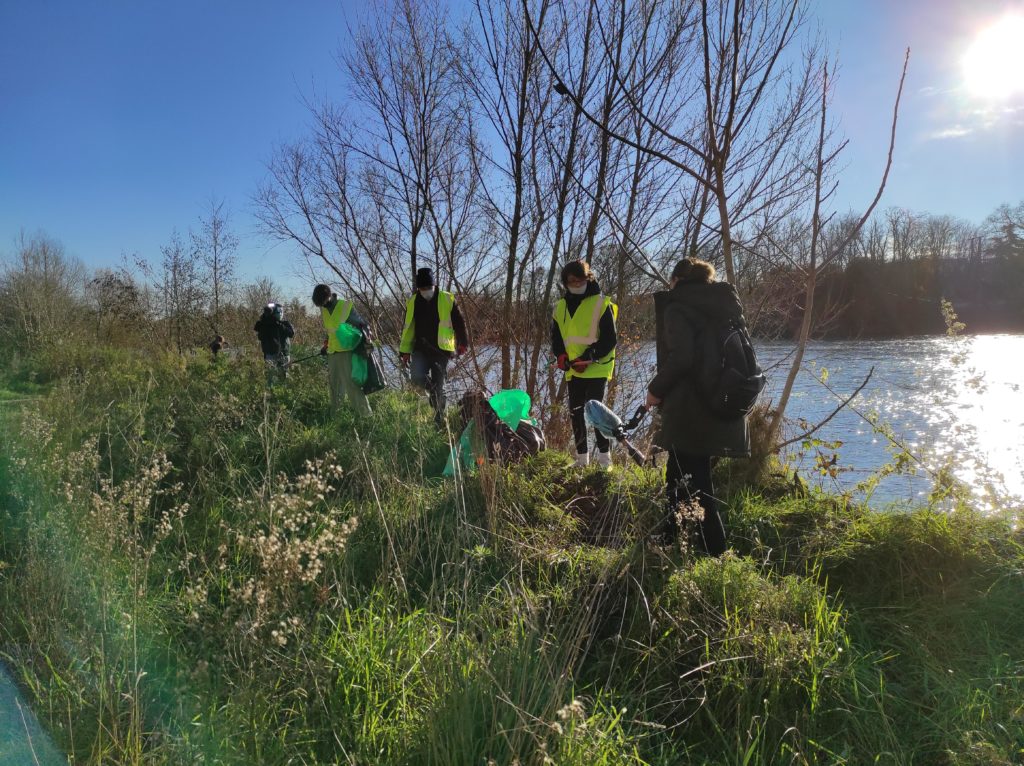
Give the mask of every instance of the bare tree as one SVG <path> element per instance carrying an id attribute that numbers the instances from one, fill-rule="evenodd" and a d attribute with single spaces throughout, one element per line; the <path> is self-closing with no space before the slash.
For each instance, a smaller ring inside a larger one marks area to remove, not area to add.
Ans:
<path id="1" fill-rule="evenodd" d="M 161 315 L 166 328 L 168 340 L 180 354 L 199 343 L 204 336 L 206 321 L 204 314 L 206 294 L 197 254 L 185 245 L 179 233 L 174 231 L 167 245 L 162 246 L 157 285 L 161 304 Z"/>
<path id="2" fill-rule="evenodd" d="M 457 283 L 464 264 L 470 273 L 480 265 L 481 231 L 475 212 L 477 182 L 472 171 L 473 143 L 472 127 L 454 60 L 457 52 L 447 36 L 445 10 L 437 3 L 399 0 L 381 6 L 355 33 L 355 45 L 342 64 L 361 109 L 358 122 L 348 118 L 344 109 L 328 103 L 313 107 L 314 133 L 310 139 L 280 148 L 270 163 L 270 178 L 257 193 L 258 214 L 265 231 L 275 239 L 296 244 L 314 276 L 340 284 L 347 293 L 365 302 L 372 320 L 384 317 L 393 331 L 419 265 L 435 267 L 444 287 Z"/>
<path id="3" fill-rule="evenodd" d="M 822 212 L 837 188 L 831 180 L 831 170 L 847 142 L 842 142 L 834 149 L 829 148 L 830 134 L 828 120 L 828 104 L 830 88 L 829 71 L 827 65 L 823 67 L 820 80 L 821 90 L 814 176 L 814 193 L 810 224 L 810 242 L 806 260 L 801 266 L 804 278 L 804 295 L 801 324 L 790 369 L 770 420 L 768 442 L 777 448 L 791 441 L 780 442 L 781 427 L 796 378 L 801 368 L 813 321 L 815 293 L 819 271 L 837 258 L 860 232 L 881 199 L 892 164 L 896 135 L 899 107 L 909 59 L 908 49 L 894 103 L 887 160 L 876 195 L 866 209 L 846 231 L 845 235 L 832 241 L 827 250 L 822 250 L 822 231 L 831 218 Z"/>
<path id="4" fill-rule="evenodd" d="M 229 228 L 229 215 L 225 207 L 225 201 L 210 199 L 205 217 L 200 217 L 199 233 L 190 233 L 192 246 L 204 268 L 204 276 L 209 293 L 209 317 L 215 332 L 219 332 L 223 306 L 230 297 L 234 284 L 234 277 L 239 241 Z"/>
<path id="5" fill-rule="evenodd" d="M 123 345 L 142 337 L 148 323 L 148 319 L 142 291 L 132 276 L 124 271 L 100 269 L 86 283 L 85 296 L 91 312 L 96 342 L 114 345 Z"/>
<path id="6" fill-rule="evenodd" d="M 357 32 L 353 52 L 344 59 L 358 100 L 375 114 L 375 129 L 364 133 L 364 139 L 353 141 L 353 148 L 369 160 L 381 200 L 390 203 L 384 208 L 408 249 L 410 282 L 415 274 L 423 249 L 435 268 L 434 253 L 427 228 L 435 201 L 437 175 L 452 167 L 442 168 L 449 152 L 462 146 L 463 121 L 459 112 L 459 83 L 445 25 L 445 8 L 434 0 L 395 0 L 382 8 L 372 22 Z M 425 248 L 420 239 L 428 234 Z"/>
<path id="7" fill-rule="evenodd" d="M 241 290 L 241 306 L 250 316 L 258 317 L 263 308 L 269 303 L 278 299 L 279 289 L 271 277 L 260 277 L 260 278 L 243 286 Z"/>
<path id="8" fill-rule="evenodd" d="M 29 237 L 22 231 L 16 240 L 13 258 L 0 269 L 0 301 L 4 305 L 5 320 L 0 326 L 4 348 L 26 350 L 48 345 L 61 345 L 65 339 L 73 337 L 79 323 L 73 320 L 80 307 L 86 272 L 80 263 L 66 255 L 63 244 L 42 233 Z"/>
<path id="9" fill-rule="evenodd" d="M 605 45 L 604 55 L 612 62 L 616 94 L 670 145 L 663 149 L 635 139 L 602 119 L 600 111 L 585 104 L 585 96 L 565 85 L 568 81 L 546 49 L 541 51 L 559 84 L 587 119 L 607 136 L 673 165 L 702 190 L 692 196 L 691 210 L 717 239 L 728 280 L 736 281 L 735 244 L 739 227 L 758 216 L 781 217 L 793 210 L 810 190 L 803 162 L 814 111 L 813 74 L 819 54 L 813 44 L 797 66 L 789 62 L 805 18 L 798 0 L 703 0 L 697 19 L 689 10 L 692 6 L 651 4 L 631 6 L 626 15 L 654 13 L 657 8 L 667 7 L 659 37 L 661 53 L 651 59 L 646 76 L 676 55 L 690 65 L 682 70 L 690 76 L 675 83 L 682 94 L 702 94 L 702 99 L 686 97 L 687 108 L 677 110 L 669 120 L 657 121 L 636 101 L 613 45 Z M 712 199 L 718 211 L 718 226 L 710 226 L 703 220 Z M 524 14 L 535 35 L 538 29 L 524 0 Z"/>
<path id="10" fill-rule="evenodd" d="M 1016 205 L 1002 204 L 987 217 L 984 225 L 988 236 L 989 244 L 989 252 L 994 255 L 1006 258 L 1015 258 L 1024 255 L 1024 201 Z"/>
<path id="11" fill-rule="evenodd" d="M 517 375 L 513 365 L 513 354 L 521 353 L 516 306 L 536 253 L 536 247 L 547 213 L 546 197 L 549 187 L 538 166 L 542 141 L 541 129 L 550 101 L 550 91 L 538 81 L 541 63 L 537 36 L 530 34 L 518 9 L 518 0 L 474 0 L 475 34 L 469 38 L 472 53 L 462 63 L 463 79 L 496 137 L 493 151 L 481 152 L 479 168 L 484 203 L 506 245 L 496 279 L 501 284 L 500 313 L 496 340 L 500 348 L 502 388 L 511 387 Z M 549 6 L 549 0 L 541 0 L 537 15 L 542 28 Z"/>
<path id="12" fill-rule="evenodd" d="M 914 256 L 917 249 L 918 239 L 918 218 L 912 211 L 899 207 L 890 207 L 885 212 L 890 256 L 893 260 L 902 262 L 911 260 Z"/>
<path id="13" fill-rule="evenodd" d="M 884 224 L 878 217 L 873 216 L 865 227 L 861 230 L 855 243 L 858 250 L 858 255 L 871 261 L 880 262 L 885 261 L 887 248 L 887 237 Z"/>

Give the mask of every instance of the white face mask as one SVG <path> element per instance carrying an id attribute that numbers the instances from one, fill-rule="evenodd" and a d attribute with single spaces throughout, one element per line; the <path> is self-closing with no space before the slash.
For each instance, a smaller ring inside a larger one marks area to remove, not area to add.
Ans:
<path id="1" fill-rule="evenodd" d="M 586 291 L 587 285 L 576 287 L 568 287 L 568 292 L 574 295 L 583 295 Z"/>
<path id="2" fill-rule="evenodd" d="M 432 287 L 428 289 L 421 289 L 417 292 L 426 300 L 431 300 L 435 293 L 435 288 Z"/>

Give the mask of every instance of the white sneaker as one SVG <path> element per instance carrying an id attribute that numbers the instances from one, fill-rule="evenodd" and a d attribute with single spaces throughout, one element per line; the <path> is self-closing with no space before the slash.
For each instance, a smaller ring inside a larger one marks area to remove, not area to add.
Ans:
<path id="1" fill-rule="evenodd" d="M 608 452 L 598 452 L 595 457 L 595 463 L 604 467 L 606 470 L 610 470 L 612 466 L 610 451 Z"/>
<path id="2" fill-rule="evenodd" d="M 578 467 L 585 467 L 589 465 L 589 460 L 590 456 L 588 451 L 583 453 L 577 453 L 576 456 L 575 465 Z"/>

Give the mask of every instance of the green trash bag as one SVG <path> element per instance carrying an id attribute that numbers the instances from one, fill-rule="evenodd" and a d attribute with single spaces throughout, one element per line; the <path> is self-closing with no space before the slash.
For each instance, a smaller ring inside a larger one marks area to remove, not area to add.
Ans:
<path id="1" fill-rule="evenodd" d="M 447 478 L 455 477 L 456 470 L 456 463 L 460 464 L 462 473 L 471 473 L 476 469 L 474 452 L 471 442 L 474 423 L 472 419 L 466 426 L 457 444 L 451 449 L 442 475 Z"/>
<path id="2" fill-rule="evenodd" d="M 358 353 L 351 353 L 352 380 L 359 388 L 364 386 L 368 377 L 368 361 L 365 355 Z"/>
<path id="3" fill-rule="evenodd" d="M 500 419 L 514 431 L 518 428 L 520 420 L 530 420 L 531 398 L 525 391 L 517 389 L 501 390 L 487 400 Z"/>
<path id="4" fill-rule="evenodd" d="M 500 419 L 514 431 L 518 428 L 521 420 L 537 424 L 530 416 L 531 398 L 526 392 L 518 389 L 501 390 L 489 398 L 488 402 Z M 482 446 L 475 450 L 472 443 L 473 421 L 469 421 L 458 442 L 451 450 L 442 475 L 451 479 L 455 474 L 456 461 L 460 463 L 462 472 L 473 472 L 476 468 Z"/>
<path id="5" fill-rule="evenodd" d="M 335 336 L 343 351 L 355 351 L 363 342 L 363 334 L 359 328 L 347 323 L 342 323 L 335 332 Z M 366 383 L 368 374 L 368 364 L 365 356 L 358 353 L 352 353 L 352 379 L 357 386 L 361 387 Z"/>
<path id="6" fill-rule="evenodd" d="M 335 336 L 340 346 L 342 351 L 350 351 L 359 346 L 363 339 L 363 335 L 360 329 L 348 323 L 342 323 L 335 332 Z"/>

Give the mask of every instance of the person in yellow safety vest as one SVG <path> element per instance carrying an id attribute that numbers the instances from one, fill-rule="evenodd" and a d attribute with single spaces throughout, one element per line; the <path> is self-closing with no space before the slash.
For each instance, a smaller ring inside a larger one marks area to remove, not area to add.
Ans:
<path id="1" fill-rule="evenodd" d="M 430 403 L 435 412 L 435 422 L 439 428 L 443 427 L 446 398 L 444 390 L 448 363 L 453 353 L 460 356 L 468 350 L 468 340 L 464 321 L 452 293 L 436 289 L 431 268 L 419 268 L 415 277 L 416 292 L 407 300 L 404 325 L 399 348 L 400 361 L 404 365 L 411 365 L 410 376 L 413 384 L 428 391 Z"/>
<path id="2" fill-rule="evenodd" d="M 561 282 L 566 291 L 555 307 L 551 329 L 551 342 L 555 366 L 565 372 L 577 465 L 586 466 L 589 462 L 588 436 L 584 415 L 584 405 L 591 399 L 603 401 L 607 384 L 613 375 L 615 359 L 617 305 L 605 296 L 586 262 L 578 259 L 569 263 L 561 271 Z M 595 436 L 598 452 L 595 461 L 608 469 L 611 465 L 609 440 L 595 429 Z"/>
<path id="3" fill-rule="evenodd" d="M 369 415 L 371 410 L 365 394 L 352 378 L 352 349 L 343 347 L 336 335 L 336 330 L 345 322 L 358 328 L 365 334 L 368 330 L 367 324 L 354 309 L 353 301 L 340 300 L 327 284 L 317 284 L 313 290 L 312 303 L 320 309 L 327 338 L 321 351 L 327 358 L 329 391 L 332 411 L 337 411 L 340 407 L 343 398 L 347 397 L 358 415 Z"/>

